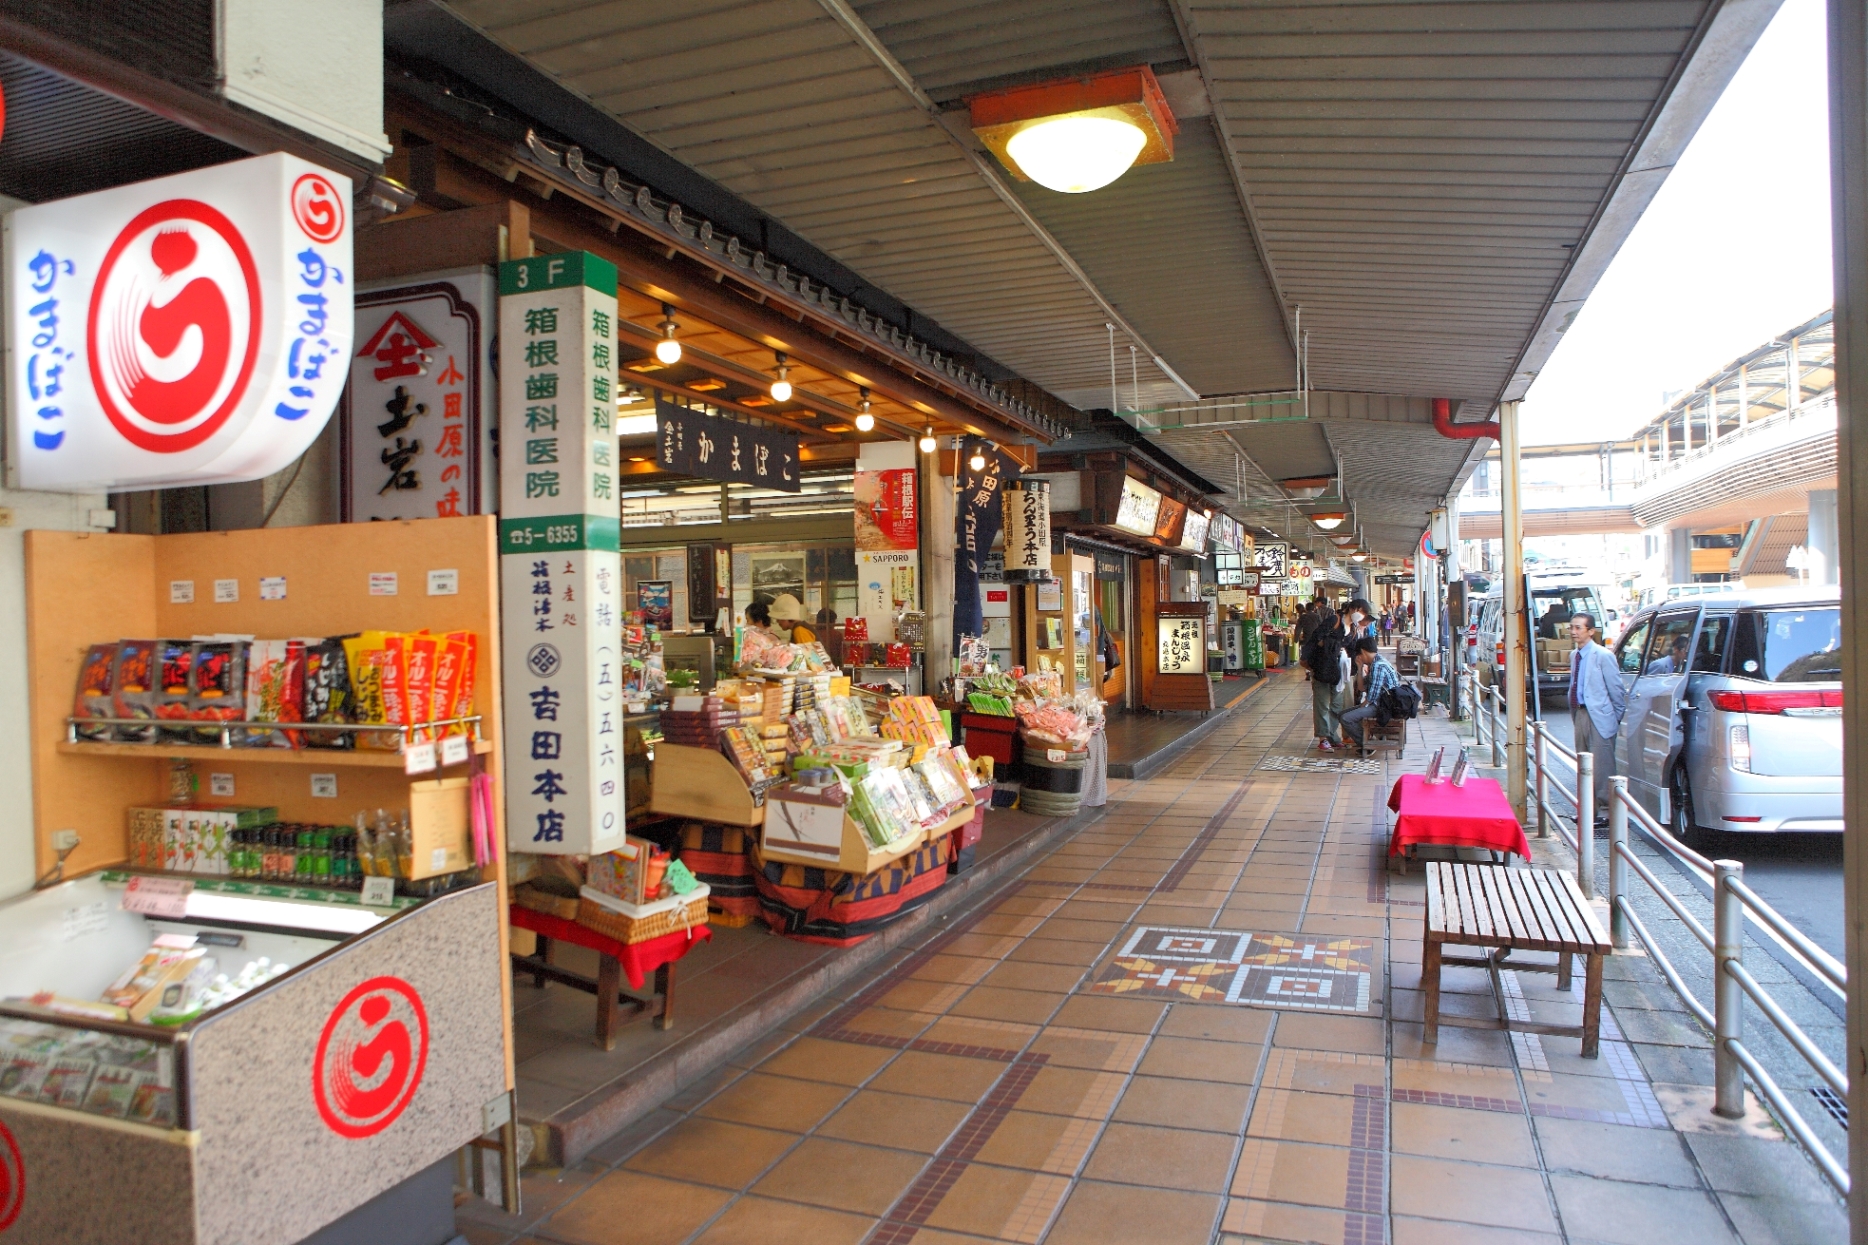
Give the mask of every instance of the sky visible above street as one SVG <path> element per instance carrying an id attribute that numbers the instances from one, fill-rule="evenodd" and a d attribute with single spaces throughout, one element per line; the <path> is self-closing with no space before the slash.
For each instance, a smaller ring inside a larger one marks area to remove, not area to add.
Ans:
<path id="1" fill-rule="evenodd" d="M 1823 0 L 1786 0 L 1631 234 L 1531 388 L 1520 411 L 1526 445 L 1624 438 L 1664 409 L 1663 393 L 1691 388 L 1729 361 L 1828 308 L 1832 299 L 1825 31 Z"/>

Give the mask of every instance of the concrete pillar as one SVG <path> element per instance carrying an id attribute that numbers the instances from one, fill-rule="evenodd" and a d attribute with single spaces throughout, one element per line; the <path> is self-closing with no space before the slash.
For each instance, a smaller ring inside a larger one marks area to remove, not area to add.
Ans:
<path id="1" fill-rule="evenodd" d="M 1502 481 L 1501 510 L 1504 552 L 1503 625 L 1506 655 L 1505 673 L 1507 770 L 1508 796 L 1513 809 L 1521 822 L 1527 819 L 1526 744 L 1526 682 L 1531 660 L 1527 627 L 1520 467 L 1519 402 L 1501 402 L 1499 412 Z"/>
<path id="2" fill-rule="evenodd" d="M 1806 547 L 1812 559 L 1809 574 L 1810 582 L 1831 585 L 1837 584 L 1840 564 L 1838 521 L 1838 495 L 1836 489 L 1808 491 L 1809 512 Z"/>
<path id="3" fill-rule="evenodd" d="M 953 653 L 952 637 L 954 592 L 955 518 L 955 476 L 942 476 L 936 454 L 920 453 L 918 459 L 921 508 L 923 603 L 927 617 L 922 690 L 929 695 L 950 672 Z M 943 445 L 942 450 L 950 463 L 955 459 L 955 451 Z"/>
<path id="4" fill-rule="evenodd" d="M 1668 547 L 1668 583 L 1681 584 L 1693 582 L 1691 565 L 1692 559 L 1691 530 L 1687 528 L 1674 528 L 1667 531 Z"/>

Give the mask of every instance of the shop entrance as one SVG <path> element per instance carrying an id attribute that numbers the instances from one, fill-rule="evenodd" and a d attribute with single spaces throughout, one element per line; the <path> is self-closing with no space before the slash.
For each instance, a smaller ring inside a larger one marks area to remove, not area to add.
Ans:
<path id="1" fill-rule="evenodd" d="M 1101 685 L 1101 695 L 1111 708 L 1130 708 L 1128 693 L 1131 668 L 1130 620 L 1132 616 L 1128 593 L 1130 559 L 1128 555 L 1097 552 L 1094 558 L 1094 584 L 1093 597 L 1096 619 L 1112 642 L 1119 663 L 1113 670 L 1107 667 L 1099 640 L 1095 642 L 1094 667 Z"/>

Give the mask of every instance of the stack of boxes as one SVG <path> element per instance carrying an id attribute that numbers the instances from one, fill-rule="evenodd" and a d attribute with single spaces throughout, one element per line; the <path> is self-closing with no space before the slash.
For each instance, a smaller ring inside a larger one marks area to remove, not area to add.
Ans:
<path id="1" fill-rule="evenodd" d="M 257 829 L 279 821 L 277 808 L 249 806 L 197 807 L 154 806 L 129 808 L 130 868 L 207 875 L 228 876 L 232 873 L 229 852 L 235 830 Z"/>

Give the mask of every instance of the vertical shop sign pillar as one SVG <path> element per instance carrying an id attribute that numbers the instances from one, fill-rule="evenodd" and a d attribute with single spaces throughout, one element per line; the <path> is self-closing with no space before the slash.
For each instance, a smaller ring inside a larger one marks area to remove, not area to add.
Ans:
<path id="1" fill-rule="evenodd" d="M 621 673 L 619 663 L 621 592 L 614 428 L 616 269 L 588 253 L 561 253 L 503 263 L 500 270 L 501 521 L 500 538 L 507 764 L 506 803 L 509 846 L 517 852 L 588 855 L 612 850 L 624 843 Z"/>

